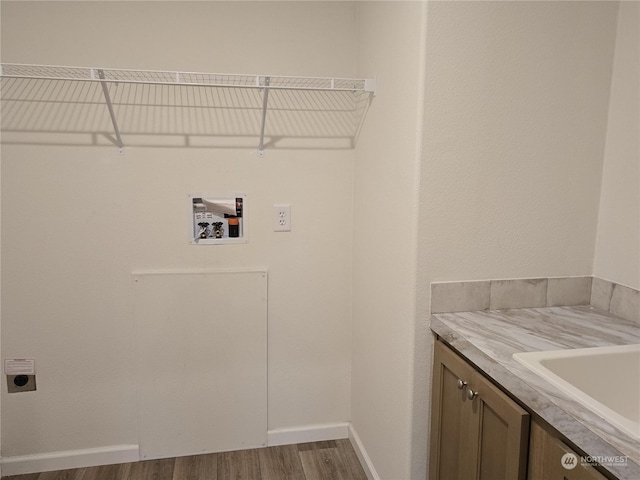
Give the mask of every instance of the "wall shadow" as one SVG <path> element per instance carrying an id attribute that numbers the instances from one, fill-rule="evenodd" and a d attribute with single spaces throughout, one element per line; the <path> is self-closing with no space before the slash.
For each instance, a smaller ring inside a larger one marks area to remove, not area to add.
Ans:
<path id="1" fill-rule="evenodd" d="M 109 83 L 108 88 L 124 146 L 211 148 L 257 148 L 261 129 L 263 90 L 243 88 L 163 85 L 127 83 Z M 114 129 L 100 83 L 92 82 L 14 78 L 3 78 L 0 83 L 2 144 L 86 146 L 108 146 L 116 144 Z M 353 148 L 370 104 L 370 95 L 364 92 L 334 91 L 280 90 L 270 89 L 265 129 L 265 148 L 338 149 Z"/>

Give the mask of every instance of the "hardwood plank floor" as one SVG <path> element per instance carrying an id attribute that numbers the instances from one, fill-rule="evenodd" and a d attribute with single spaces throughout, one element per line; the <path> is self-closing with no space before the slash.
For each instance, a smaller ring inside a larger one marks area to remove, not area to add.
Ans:
<path id="1" fill-rule="evenodd" d="M 260 470 L 262 475 L 266 478 L 272 479 L 293 480 L 306 480 L 298 450 L 297 445 L 285 445 L 283 446 L 277 446 L 259 450 Z"/>
<path id="2" fill-rule="evenodd" d="M 2 480 L 368 480 L 348 439 L 269 447 L 256 449 L 136 462 L 130 463 L 3 477 Z"/>
<path id="3" fill-rule="evenodd" d="M 202 479 L 213 480 L 217 480 L 217 454 L 207 454 L 201 455 L 175 458 L 175 463 L 172 480 L 198 480 Z"/>
<path id="4" fill-rule="evenodd" d="M 332 441 L 332 446 L 321 445 L 317 448 L 306 448 L 304 444 L 299 447 L 299 453 L 305 474 L 305 480 L 350 480 L 354 478 L 351 465 L 336 442 Z"/>

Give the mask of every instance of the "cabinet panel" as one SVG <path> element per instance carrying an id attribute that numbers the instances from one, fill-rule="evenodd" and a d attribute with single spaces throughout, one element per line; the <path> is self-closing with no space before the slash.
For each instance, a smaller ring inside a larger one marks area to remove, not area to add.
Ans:
<path id="1" fill-rule="evenodd" d="M 458 389 L 456 385 L 458 377 L 449 368 L 444 368 L 442 372 L 442 404 L 449 406 L 441 410 L 441 419 L 440 444 L 446 447 L 440 450 L 440 456 L 441 468 L 449 474 L 454 479 L 459 478 L 460 472 L 459 473 L 460 461 L 459 456 L 465 440 L 463 428 L 464 423 L 463 401 L 460 396 L 462 391 Z"/>
<path id="2" fill-rule="evenodd" d="M 433 388 L 431 434 L 431 454 L 430 479 L 462 480 L 468 476 L 462 471 L 468 460 L 469 442 L 468 428 L 471 416 L 471 412 L 466 396 L 466 389 L 459 386 L 459 382 L 468 383 L 473 373 L 473 369 L 459 357 L 446 348 L 438 348 L 437 342 L 434 354 Z"/>
<path id="3" fill-rule="evenodd" d="M 459 356 L 441 342 L 436 342 L 434 353 L 430 480 L 524 480 L 526 473 L 526 456 L 528 444 L 528 433 L 529 417 L 527 413 Z"/>
<path id="4" fill-rule="evenodd" d="M 507 437 L 504 432 L 508 429 L 508 426 L 492 409 L 484 405 L 482 420 L 482 425 L 480 435 L 480 449 L 479 453 L 480 471 L 480 479 L 493 480 L 491 479 L 505 478 L 506 474 L 506 470 L 505 453 L 508 448 Z"/>
<path id="5" fill-rule="evenodd" d="M 478 420 L 472 424 L 478 426 L 477 438 L 479 443 L 477 465 L 480 480 L 488 480 L 513 479 L 524 480 L 526 476 L 526 470 L 529 428 L 529 414 L 520 407 L 482 375 L 475 372 L 470 387 L 478 394 L 474 400 L 473 410 L 477 412 Z"/>
<path id="6" fill-rule="evenodd" d="M 531 440 L 529 456 L 529 469 L 528 480 L 606 480 L 606 478 L 590 465 L 584 465 L 580 463 L 580 457 L 571 449 L 560 440 L 549 433 L 534 421 L 531 427 Z M 563 467 L 563 457 L 566 453 L 573 455 L 573 463 L 567 463 L 567 466 L 576 465 L 571 469 Z"/>

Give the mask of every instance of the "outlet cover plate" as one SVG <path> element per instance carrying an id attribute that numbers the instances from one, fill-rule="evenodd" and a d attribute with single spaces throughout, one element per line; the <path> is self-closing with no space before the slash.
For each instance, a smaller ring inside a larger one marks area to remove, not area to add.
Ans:
<path id="1" fill-rule="evenodd" d="M 277 232 L 286 232 L 291 231 L 291 208 L 290 204 L 273 204 L 273 230 Z"/>

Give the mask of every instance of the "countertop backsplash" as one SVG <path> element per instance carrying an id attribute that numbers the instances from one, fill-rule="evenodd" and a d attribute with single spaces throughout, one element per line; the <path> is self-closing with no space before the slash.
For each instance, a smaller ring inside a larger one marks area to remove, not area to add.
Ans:
<path id="1" fill-rule="evenodd" d="M 622 318 L 640 323 L 640 291 L 629 287 L 596 277 L 586 276 L 575 276 L 573 277 L 559 277 L 516 279 L 502 279 L 471 281 L 443 282 L 435 282 L 431 284 L 431 313 L 439 313 L 526 308 L 534 308 L 589 305 Z"/>

